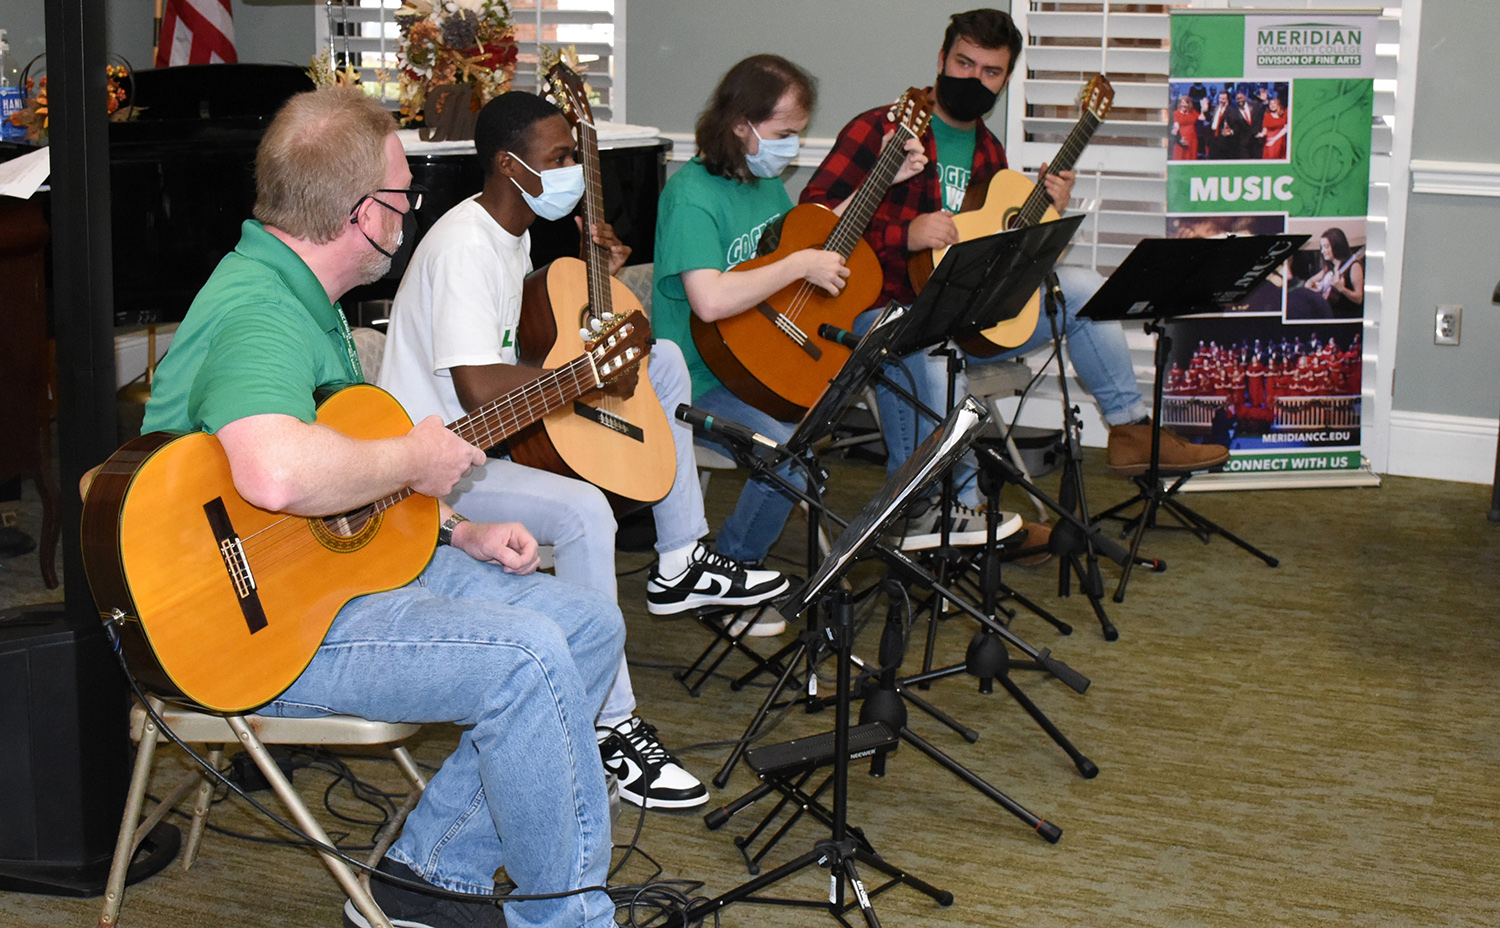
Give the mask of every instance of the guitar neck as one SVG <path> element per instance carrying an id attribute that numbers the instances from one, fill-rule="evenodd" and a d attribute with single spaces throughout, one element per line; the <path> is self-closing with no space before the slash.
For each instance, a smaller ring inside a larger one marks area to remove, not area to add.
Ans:
<path id="1" fill-rule="evenodd" d="M 1054 175 L 1072 169 L 1102 121 L 1093 113 L 1086 110 L 1082 115 L 1055 157 L 1048 165 L 1048 169 L 1038 180 L 1032 191 L 1011 224 L 1012 228 L 1034 225 L 1041 220 L 1047 208 L 1053 205 L 1046 191 L 1044 182 L 1046 175 Z"/>
<path id="2" fill-rule="evenodd" d="M 591 229 L 605 223 L 602 196 L 602 184 L 597 135 L 591 114 L 580 114 L 577 124 L 581 157 L 585 175 L 584 226 L 583 231 L 591 314 L 597 319 L 612 311 L 612 297 L 609 269 L 609 249 L 593 243 Z"/>
<path id="3" fill-rule="evenodd" d="M 480 448 L 490 448 L 539 420 L 549 413 L 592 391 L 600 385 L 600 377 L 587 354 L 556 370 L 509 392 L 450 424 L 448 428 L 469 443 Z M 411 495 L 413 491 L 408 488 L 372 504 L 376 511 L 386 509 Z"/>
<path id="4" fill-rule="evenodd" d="M 906 156 L 905 147 L 907 140 L 915 137 L 905 126 L 898 126 L 891 138 L 882 150 L 875 165 L 853 196 L 824 246 L 824 250 L 834 251 L 848 259 L 863 234 Z"/>

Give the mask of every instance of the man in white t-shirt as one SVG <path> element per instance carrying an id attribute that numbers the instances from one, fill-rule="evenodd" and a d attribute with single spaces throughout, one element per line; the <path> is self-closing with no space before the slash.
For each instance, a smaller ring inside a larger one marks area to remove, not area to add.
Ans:
<path id="1" fill-rule="evenodd" d="M 515 91 L 492 100 L 478 116 L 474 142 L 486 176 L 482 193 L 457 205 L 434 224 L 417 247 L 394 301 L 379 383 L 396 396 L 415 419 L 436 413 L 449 422 L 540 375 L 538 369 L 517 364 L 517 332 L 522 312 L 522 282 L 531 269 L 528 228 L 538 215 L 557 219 L 572 212 L 584 188 L 571 127 L 560 111 L 540 97 Z M 447 499 L 456 511 L 487 519 L 496 511 L 527 526 L 540 543 L 553 545 L 557 577 L 616 596 L 613 514 L 602 490 L 580 481 L 493 457 Z M 647 583 L 649 612 L 663 616 L 711 605 L 755 606 L 785 592 L 790 582 L 778 572 L 752 568 L 719 555 L 701 541 L 708 531 L 696 470 L 691 429 L 669 414 L 676 453 L 676 478 L 671 492 L 653 508 L 659 561 Z M 707 802 L 707 789 L 661 745 L 653 727 L 636 717 L 628 670 L 623 663 L 598 719 L 604 763 L 620 778 L 622 797 L 645 808 L 687 808 Z M 690 380 L 679 348 L 662 341 L 651 350 L 647 376 L 668 413 L 690 399 Z M 594 242 L 611 248 L 611 273 L 619 270 L 630 252 L 607 226 L 591 230 Z"/>

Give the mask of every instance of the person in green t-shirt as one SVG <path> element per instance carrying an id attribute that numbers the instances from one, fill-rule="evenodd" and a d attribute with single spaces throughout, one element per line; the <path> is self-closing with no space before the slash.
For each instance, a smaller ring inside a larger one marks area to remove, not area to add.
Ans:
<path id="1" fill-rule="evenodd" d="M 790 436 L 793 426 L 776 420 L 735 395 L 711 373 L 693 344 L 689 314 L 710 323 L 747 311 L 789 285 L 803 280 L 835 296 L 845 285 L 850 272 L 837 252 L 808 248 L 749 271 L 727 273 L 734 266 L 756 256 L 762 234 L 793 206 L 780 176 L 798 155 L 799 134 L 805 129 L 816 100 L 815 81 L 805 70 L 778 55 L 755 55 L 732 66 L 715 89 L 695 128 L 698 155 L 669 179 L 660 199 L 656 234 L 653 327 L 657 335 L 680 345 L 692 376 L 694 405 L 716 416 L 735 421 L 781 442 Z M 718 533 L 717 548 L 725 556 L 753 564 L 763 559 L 779 535 L 793 502 L 767 481 L 747 481 L 735 509 Z M 912 150 L 897 176 L 897 183 L 919 172 L 927 161 L 914 140 Z M 833 209 L 842 215 L 847 199 Z"/>

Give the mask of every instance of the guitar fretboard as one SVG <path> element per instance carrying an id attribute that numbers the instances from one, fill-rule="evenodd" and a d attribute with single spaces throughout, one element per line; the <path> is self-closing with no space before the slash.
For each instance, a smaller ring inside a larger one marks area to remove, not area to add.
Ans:
<path id="1" fill-rule="evenodd" d="M 600 385 L 600 379 L 589 356 L 585 355 L 550 373 L 518 388 L 450 424 L 448 428 L 469 443 L 481 448 L 488 448 L 539 420 L 548 413 L 588 393 Z M 370 504 L 369 508 L 376 512 L 382 511 L 413 495 L 409 488 Z"/>
<path id="2" fill-rule="evenodd" d="M 850 257 L 906 157 L 905 143 L 917 136 L 903 124 L 898 124 L 891 138 L 883 148 L 874 166 L 865 180 L 856 191 L 824 246 L 824 250 L 837 252 L 846 259 Z"/>
<path id="3" fill-rule="evenodd" d="M 1073 167 L 1102 121 L 1092 111 L 1085 111 L 1054 158 L 1048 165 L 1047 174 L 1057 174 Z M 1046 192 L 1043 174 L 1011 222 L 1011 229 L 1034 225 L 1041 220 L 1047 208 L 1053 204 Z M 1059 210 L 1068 204 L 1057 204 Z"/>
<path id="4" fill-rule="evenodd" d="M 579 108 L 577 122 L 580 152 L 585 175 L 584 220 L 583 235 L 584 239 L 591 315 L 597 319 L 607 318 L 606 314 L 612 313 L 612 300 L 609 267 L 609 250 L 592 242 L 591 228 L 604 223 L 601 176 L 596 129 L 589 111 Z"/>

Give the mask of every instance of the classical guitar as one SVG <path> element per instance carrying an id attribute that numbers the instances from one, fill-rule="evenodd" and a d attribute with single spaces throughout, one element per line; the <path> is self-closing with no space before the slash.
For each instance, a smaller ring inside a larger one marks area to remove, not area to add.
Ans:
<path id="1" fill-rule="evenodd" d="M 1044 187 L 1045 174 L 1034 183 L 1018 171 L 1002 170 L 985 184 L 971 184 L 965 195 L 963 209 L 953 217 L 963 242 L 1008 229 L 1020 228 L 1059 218 Z M 1112 106 L 1114 91 L 1106 77 L 1097 74 L 1084 88 L 1081 95 L 1082 113 L 1057 155 L 1048 165 L 1046 174 L 1057 174 L 1072 168 Z M 1030 338 L 1039 317 L 1041 297 L 1036 293 L 1019 314 L 963 341 L 961 346 L 972 355 L 988 357 L 1022 345 Z M 919 252 L 910 259 L 908 269 L 914 287 L 919 293 L 948 250 L 944 248 Z"/>
<path id="2" fill-rule="evenodd" d="M 102 465 L 85 498 L 81 523 L 83 564 L 102 618 L 117 628 L 122 646 L 141 684 L 162 696 L 182 696 L 217 712 L 243 712 L 270 701 L 291 684 L 309 663 L 340 608 L 355 596 L 396 588 L 415 578 L 432 557 L 438 523 L 438 501 L 406 490 L 337 516 L 311 518 L 257 509 L 236 494 L 226 455 L 213 435 L 152 433 L 126 443 Z M 610 327 L 580 358 L 493 401 L 448 427 L 478 447 L 490 446 L 637 365 L 649 350 L 649 324 L 638 312 Z M 319 403 L 317 422 L 360 439 L 395 437 L 410 431 L 411 423 L 398 401 L 377 387 L 359 384 L 334 392 Z"/>
<path id="3" fill-rule="evenodd" d="M 509 441 L 509 453 L 514 461 L 589 482 L 604 490 L 617 516 L 656 502 L 668 495 L 676 476 L 676 456 L 670 421 L 650 384 L 645 361 L 630 397 L 600 394 L 578 399 Z M 561 258 L 528 276 L 523 292 L 523 308 L 517 332 L 521 362 L 550 368 L 578 355 L 585 341 L 617 314 L 642 310 L 631 290 L 609 274 L 609 252 L 584 234 L 585 259 Z M 584 230 L 605 222 L 596 129 L 582 80 L 561 62 L 549 72 L 555 100 L 576 127 L 586 183 L 584 202 Z"/>
<path id="4" fill-rule="evenodd" d="M 695 346 L 709 369 L 739 398 L 783 422 L 799 420 L 815 402 L 850 355 L 849 349 L 816 336 L 821 323 L 848 330 L 859 313 L 871 307 L 879 297 L 884 277 L 877 257 L 862 236 L 906 156 L 905 142 L 922 134 L 930 118 L 931 107 L 924 91 L 912 87 L 892 107 L 889 116 L 894 130 L 864 181 L 850 199 L 841 218 L 819 204 L 800 204 L 785 215 L 776 249 L 730 269 L 739 272 L 773 263 L 809 246 L 840 253 L 851 271 L 845 289 L 833 297 L 803 280 L 789 285 L 752 309 L 716 322 L 704 322 L 694 315 L 689 318 Z"/>

